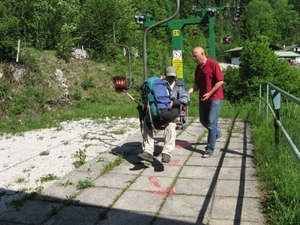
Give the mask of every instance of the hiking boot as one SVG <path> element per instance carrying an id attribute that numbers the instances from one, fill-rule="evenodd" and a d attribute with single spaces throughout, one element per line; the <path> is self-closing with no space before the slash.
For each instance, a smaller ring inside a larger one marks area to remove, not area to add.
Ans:
<path id="1" fill-rule="evenodd" d="M 145 160 L 151 162 L 153 162 L 154 158 L 152 154 L 151 156 L 151 154 L 147 152 L 144 152 L 139 154 L 136 156 L 140 159 Z"/>
<path id="2" fill-rule="evenodd" d="M 170 155 L 163 153 L 162 156 L 162 162 L 165 163 L 169 163 L 170 161 Z"/>

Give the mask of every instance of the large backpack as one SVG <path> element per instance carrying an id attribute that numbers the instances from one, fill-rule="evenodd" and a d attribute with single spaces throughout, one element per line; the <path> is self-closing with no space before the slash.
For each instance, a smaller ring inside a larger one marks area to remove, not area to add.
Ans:
<path id="1" fill-rule="evenodd" d="M 171 89 L 169 83 L 165 80 L 161 79 L 154 75 L 153 77 L 146 79 L 142 85 L 141 88 L 142 93 L 141 96 L 144 102 L 144 105 L 146 120 L 149 123 L 154 123 L 154 126 L 158 124 L 162 124 L 170 121 L 178 117 L 178 110 L 172 109 L 170 104 L 171 102 L 170 95 L 171 97 Z"/>

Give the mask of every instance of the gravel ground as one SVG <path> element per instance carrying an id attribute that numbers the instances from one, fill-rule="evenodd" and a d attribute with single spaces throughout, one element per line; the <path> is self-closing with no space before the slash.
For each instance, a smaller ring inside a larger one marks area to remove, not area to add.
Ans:
<path id="1" fill-rule="evenodd" d="M 78 121 L 62 122 L 59 127 L 27 132 L 15 135 L 7 134 L 0 136 L 0 157 L 1 161 L 0 168 L 0 215 L 7 209 L 6 205 L 13 200 L 20 198 L 22 192 L 29 193 L 39 188 L 46 188 L 56 181 L 45 182 L 41 182 L 41 178 L 49 176 L 60 178 L 75 169 L 73 163 L 77 160 L 76 153 L 85 152 L 87 161 L 92 159 L 102 152 L 106 151 L 108 147 L 116 146 L 130 135 L 136 132 L 139 127 L 139 122 L 137 118 L 105 119 L 95 121 L 87 119 Z"/>

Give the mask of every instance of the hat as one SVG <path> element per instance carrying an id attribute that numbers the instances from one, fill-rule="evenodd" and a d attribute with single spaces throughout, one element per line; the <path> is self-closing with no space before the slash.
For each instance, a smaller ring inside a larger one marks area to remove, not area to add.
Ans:
<path id="1" fill-rule="evenodd" d="M 176 73 L 176 69 L 172 66 L 168 66 L 165 71 L 165 76 L 171 76 L 176 77 L 177 76 Z"/>

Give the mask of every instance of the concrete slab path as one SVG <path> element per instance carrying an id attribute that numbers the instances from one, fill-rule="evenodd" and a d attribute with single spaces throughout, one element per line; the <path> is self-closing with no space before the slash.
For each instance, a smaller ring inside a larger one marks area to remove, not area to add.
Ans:
<path id="1" fill-rule="evenodd" d="M 214 155 L 209 158 L 202 158 L 206 141 L 207 131 L 202 127 L 197 118 L 191 118 L 184 130 L 177 130 L 176 148 L 169 164 L 161 164 L 161 153 L 163 141 L 161 130 L 156 136 L 156 156 L 153 164 L 139 160 L 136 156 L 141 150 L 141 134 L 139 129 L 118 146 L 114 146 L 77 169 L 71 172 L 37 195 L 28 195 L 0 216 L 0 225 L 9 225 L 16 224 L 25 225 L 29 224 L 62 225 L 103 225 L 117 225 L 121 224 L 140 225 L 176 225 L 201 224 L 218 225 L 254 225 L 266 224 L 260 199 L 261 195 L 258 185 L 253 158 L 254 147 L 251 141 L 250 124 L 239 120 L 220 119 L 219 128 L 224 135 L 217 141 Z"/>

